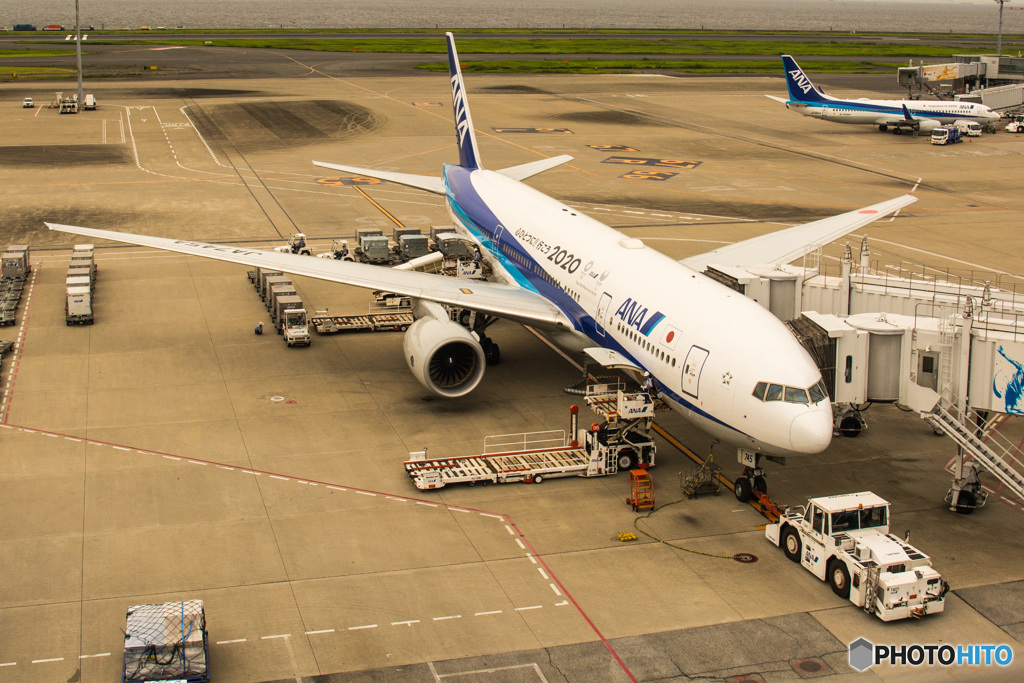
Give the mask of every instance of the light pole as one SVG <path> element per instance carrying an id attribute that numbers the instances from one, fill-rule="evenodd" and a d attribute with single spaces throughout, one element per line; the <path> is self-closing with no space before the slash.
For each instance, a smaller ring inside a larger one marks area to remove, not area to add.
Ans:
<path id="1" fill-rule="evenodd" d="M 84 105 L 83 94 L 82 65 L 81 42 L 81 38 L 79 12 L 79 0 L 75 0 L 76 12 L 76 49 L 77 59 L 78 81 L 78 102 L 77 106 L 80 108 Z"/>

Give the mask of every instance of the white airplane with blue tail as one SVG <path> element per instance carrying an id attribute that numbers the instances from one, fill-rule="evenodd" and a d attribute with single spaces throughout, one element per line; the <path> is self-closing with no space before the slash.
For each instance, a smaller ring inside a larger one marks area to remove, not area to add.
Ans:
<path id="1" fill-rule="evenodd" d="M 481 382 L 488 361 L 497 360 L 497 346 L 482 326 L 471 330 L 449 319 L 445 304 L 528 325 L 564 349 L 583 352 L 607 366 L 623 369 L 638 379 L 647 371 L 656 379 L 656 391 L 666 403 L 716 439 L 736 446 L 747 469 L 737 483 L 738 496 L 763 487 L 760 457 L 815 455 L 829 446 L 833 429 L 833 412 L 819 369 L 786 326 L 759 304 L 701 274 L 708 263 L 735 266 L 786 263 L 916 201 L 910 194 L 833 217 L 746 240 L 679 262 L 520 182 L 571 159 L 565 155 L 498 170 L 486 170 L 481 160 L 452 34 L 447 39 L 459 164 L 444 164 L 442 177 L 420 176 L 320 162 L 316 165 L 442 194 L 455 227 L 479 246 L 493 266 L 494 281 L 467 281 L 437 275 L 292 254 L 54 224 L 50 229 L 260 267 L 413 297 L 416 319 L 405 335 L 403 349 L 411 373 L 434 394 L 452 398 L 467 395 Z"/>
<path id="2" fill-rule="evenodd" d="M 839 123 L 876 125 L 883 132 L 892 127 L 894 134 L 899 134 L 905 129 L 927 133 L 939 126 L 962 120 L 977 122 L 984 127 L 999 121 L 1000 115 L 987 106 L 978 103 L 951 101 L 887 100 L 863 99 L 846 100 L 827 95 L 814 85 L 791 56 L 783 55 L 782 60 L 789 96 L 789 100 L 771 95 L 766 96 L 785 104 L 790 109 L 803 115 Z"/>

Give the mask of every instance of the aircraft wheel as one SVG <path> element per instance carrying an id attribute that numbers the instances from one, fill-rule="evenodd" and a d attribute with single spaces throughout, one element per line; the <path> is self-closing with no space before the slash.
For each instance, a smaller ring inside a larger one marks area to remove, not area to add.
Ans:
<path id="1" fill-rule="evenodd" d="M 895 127 L 893 131 L 894 134 L 897 135 L 901 135 L 902 133 L 902 129 L 898 127 Z"/>
<path id="2" fill-rule="evenodd" d="M 498 345 L 492 341 L 483 347 L 486 364 L 489 366 L 493 366 L 500 363 L 500 349 Z"/>
<path id="3" fill-rule="evenodd" d="M 884 132 L 888 131 L 887 130 L 887 126 L 885 125 L 879 125 L 878 127 L 879 131 Z"/>
<path id="4" fill-rule="evenodd" d="M 753 490 L 759 493 L 763 494 L 767 494 L 767 485 L 765 477 L 759 475 L 754 477 L 753 484 Z"/>
<path id="5" fill-rule="evenodd" d="M 796 530 L 791 527 L 787 527 L 783 533 L 781 543 L 784 553 L 788 559 L 794 562 L 799 563 L 802 549 L 802 545 L 799 534 Z"/>
<path id="6" fill-rule="evenodd" d="M 976 498 L 972 492 L 968 491 L 961 491 L 959 495 L 956 507 L 956 512 L 959 514 L 970 514 L 974 511 L 976 503 Z"/>
<path id="7" fill-rule="evenodd" d="M 849 416 L 844 418 L 840 421 L 839 432 L 845 437 L 856 437 L 860 434 L 861 430 L 860 422 L 855 417 Z"/>
<path id="8" fill-rule="evenodd" d="M 845 565 L 841 560 L 833 560 L 828 569 L 828 577 L 829 583 L 834 593 L 841 598 L 848 599 L 850 592 L 850 577 Z"/>
<path id="9" fill-rule="evenodd" d="M 467 310 L 462 310 L 459 315 L 459 324 L 463 326 L 468 328 L 470 323 L 471 313 Z"/>
<path id="10" fill-rule="evenodd" d="M 745 477 L 739 477 L 734 484 L 734 493 L 737 499 L 741 502 L 748 502 L 751 497 L 751 485 L 749 480 Z"/>

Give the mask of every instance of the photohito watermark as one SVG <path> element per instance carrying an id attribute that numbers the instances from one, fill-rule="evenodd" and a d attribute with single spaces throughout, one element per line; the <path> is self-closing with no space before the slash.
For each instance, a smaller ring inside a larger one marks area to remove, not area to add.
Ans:
<path id="1" fill-rule="evenodd" d="M 969 645 L 932 644 L 888 645 L 874 644 L 864 638 L 859 638 L 849 644 L 849 663 L 852 668 L 862 672 L 874 665 L 885 663 L 894 666 L 909 666 L 938 665 L 946 667 L 955 666 L 995 666 L 1004 667 L 1013 662 L 1014 650 L 1008 645 L 975 644 Z"/>

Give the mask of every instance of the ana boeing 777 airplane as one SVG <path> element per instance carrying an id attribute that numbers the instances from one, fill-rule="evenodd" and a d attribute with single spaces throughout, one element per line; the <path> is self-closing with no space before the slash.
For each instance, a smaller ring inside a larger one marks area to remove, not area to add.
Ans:
<path id="1" fill-rule="evenodd" d="M 771 99 L 784 103 L 789 109 L 805 115 L 832 122 L 877 125 L 880 131 L 886 131 L 890 126 L 895 134 L 900 134 L 903 129 L 916 130 L 926 133 L 941 125 L 949 124 L 959 120 L 975 121 L 983 126 L 995 123 L 1001 116 L 986 106 L 978 103 L 945 101 L 923 102 L 916 100 L 877 100 L 867 99 L 845 100 L 827 95 L 814 85 L 791 56 L 783 54 L 782 59 L 790 99 L 767 95 Z"/>
<path id="2" fill-rule="evenodd" d="M 414 297 L 416 320 L 404 337 L 404 354 L 411 372 L 424 387 L 440 396 L 459 397 L 471 392 L 482 379 L 488 361 L 497 359 L 496 347 L 481 325 L 472 330 L 450 320 L 443 303 L 529 325 L 563 348 L 586 353 L 607 366 L 621 368 L 637 377 L 648 371 L 656 380 L 656 391 L 666 403 L 715 438 L 737 446 L 747 469 L 736 485 L 739 494 L 762 482 L 759 457 L 816 454 L 829 445 L 834 425 L 829 397 L 817 366 L 784 324 L 755 302 L 701 274 L 707 264 L 742 266 L 788 262 L 917 200 L 910 194 L 837 216 L 743 241 L 679 262 L 519 182 L 571 159 L 565 155 L 498 170 L 483 168 L 454 41 L 449 32 L 447 42 L 459 164 L 445 164 L 441 177 L 419 176 L 325 163 L 317 165 L 413 187 L 444 196 L 454 226 L 477 244 L 492 264 L 496 281 L 479 282 L 307 256 L 53 224 L 50 229 L 206 257 Z"/>

